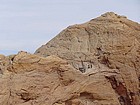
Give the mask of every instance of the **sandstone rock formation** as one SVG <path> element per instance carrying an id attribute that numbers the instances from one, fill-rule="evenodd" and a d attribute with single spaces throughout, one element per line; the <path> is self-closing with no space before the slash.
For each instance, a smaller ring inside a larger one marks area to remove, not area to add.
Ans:
<path id="1" fill-rule="evenodd" d="M 110 105 L 140 105 L 140 24 L 127 19 L 126 17 L 118 15 L 112 12 L 108 12 L 86 23 L 78 25 L 71 26 L 62 31 L 61 33 L 49 42 L 38 49 L 34 54 L 40 55 L 46 57 L 50 55 L 55 55 L 67 61 L 76 69 L 84 73 L 84 77 L 86 74 L 90 76 L 96 72 L 99 77 L 93 76 L 93 78 L 96 77 L 92 81 L 96 81 L 103 85 L 96 86 L 92 85 L 90 89 L 95 92 L 101 91 L 103 95 L 109 96 L 110 97 L 109 93 L 116 94 L 112 96 L 113 100 L 118 99 L 119 102 L 111 102 L 111 100 L 104 103 L 105 99 L 101 97 L 97 99 L 91 91 L 86 92 L 86 96 L 91 98 L 93 103 L 95 99 L 100 102 L 104 105 L 105 104 Z M 111 90 L 104 90 L 105 85 L 112 86 Z M 100 77 L 103 72 L 107 74 L 114 73 L 111 75 L 107 76 L 103 74 L 105 78 Z M 100 82 L 103 81 L 107 81 L 111 84 L 104 83 Z M 94 105 L 92 102 L 86 105 Z M 98 87 L 96 91 L 95 87 Z M 73 105 L 72 103 L 67 105 Z M 89 96 L 93 96 L 92 98 Z M 97 80 L 100 79 L 100 81 Z M 98 101 L 97 104 L 98 105 Z"/>
<path id="2" fill-rule="evenodd" d="M 0 56 L 0 67 L 2 71 L 0 77 L 0 105 L 120 105 L 120 103 L 118 99 L 118 97 L 119 97 L 121 101 L 121 97 L 117 94 L 116 93 L 112 87 L 111 82 L 115 89 L 116 88 L 120 89 L 121 93 L 119 94 L 127 94 L 125 88 L 123 84 L 116 81 L 116 77 L 117 78 L 121 80 L 122 78 L 117 74 L 121 73 L 117 70 L 111 70 L 107 68 L 97 68 L 96 72 L 93 72 L 89 74 L 84 74 L 79 71 L 75 70 L 68 62 L 59 58 L 55 56 L 50 56 L 45 58 L 37 56 L 38 55 L 32 55 L 25 52 L 21 52 L 18 54 L 10 57 Z M 127 101 L 127 105 L 129 105 L 129 97 L 127 97 L 123 100 Z M 100 72 L 97 71 L 99 70 Z"/>
<path id="3" fill-rule="evenodd" d="M 48 43 L 37 50 L 35 54 L 30 54 L 26 52 L 21 51 L 16 55 L 12 55 L 8 56 L 0 55 L 0 105 L 140 105 L 140 26 L 139 24 L 129 20 L 125 16 L 120 16 L 111 12 L 105 14 L 84 24 L 71 26 L 66 29 Z"/>

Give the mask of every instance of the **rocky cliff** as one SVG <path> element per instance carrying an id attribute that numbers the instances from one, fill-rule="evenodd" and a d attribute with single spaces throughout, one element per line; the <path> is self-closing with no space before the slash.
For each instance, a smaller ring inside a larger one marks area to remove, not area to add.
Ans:
<path id="1" fill-rule="evenodd" d="M 116 94 L 120 104 L 125 105 L 139 105 L 140 103 L 140 24 L 139 24 L 128 19 L 124 16 L 121 16 L 116 14 L 112 12 L 109 12 L 102 15 L 101 16 L 91 20 L 88 22 L 83 24 L 70 26 L 64 30 L 57 36 L 45 45 L 44 45 L 38 49 L 35 53 L 35 54 L 40 55 L 45 57 L 51 55 L 56 55 L 61 58 L 67 60 L 75 69 L 79 70 L 85 74 L 89 74 L 93 72 L 100 73 L 100 68 L 102 69 L 106 68 L 112 71 L 116 70 L 120 73 L 117 73 L 118 78 L 114 75 L 105 78 L 111 83 L 112 87 L 112 88 Z"/>
<path id="2" fill-rule="evenodd" d="M 22 51 L 15 55 L 8 56 L 0 55 L 0 105 L 140 105 L 140 25 L 130 20 L 123 16 L 120 16 L 112 12 L 108 12 L 99 17 L 92 20 L 86 23 L 78 25 L 71 26 L 64 30 L 57 36 L 49 42 L 38 49 L 34 54 L 30 54 Z"/>
<path id="3" fill-rule="evenodd" d="M 1 86 L 0 84 L 0 105 L 120 105 L 119 99 L 122 103 L 125 102 L 125 105 L 131 105 L 130 99 L 127 95 L 128 94 L 126 88 L 123 84 L 123 79 L 122 79 L 119 71 L 115 69 L 113 70 L 109 69 L 106 67 L 101 68 L 97 68 L 94 72 L 88 74 L 84 74 L 74 68 L 66 61 L 61 59 L 56 56 L 49 56 L 45 58 L 35 55 L 29 54 L 25 52 L 19 52 L 19 54 L 12 56 L 6 57 L 2 55 L 0 57 L 0 62 L 1 60 L 0 66 L 1 70 L 0 79 Z M 118 78 L 120 81 L 119 83 L 117 80 Z M 115 93 L 117 92 L 121 92 L 119 94 Z M 118 95 L 122 94 L 122 96 Z M 126 95 L 126 97 L 122 97 L 125 96 Z M 116 89 L 115 91 L 113 90 Z"/>

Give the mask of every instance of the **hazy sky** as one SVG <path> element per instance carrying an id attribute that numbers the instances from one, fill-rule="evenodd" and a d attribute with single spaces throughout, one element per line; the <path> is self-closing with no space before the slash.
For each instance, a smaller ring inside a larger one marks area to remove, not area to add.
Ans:
<path id="1" fill-rule="evenodd" d="M 11 54 L 16 53 L 21 50 L 27 51 L 33 53 L 39 47 L 43 44 L 47 43 L 47 42 L 65 28 L 70 25 L 83 23 L 90 20 L 91 19 L 97 17 L 106 12 L 111 11 L 112 11 L 118 14 L 127 16 L 130 19 L 140 23 L 140 0 L 0 0 L 0 54 Z"/>

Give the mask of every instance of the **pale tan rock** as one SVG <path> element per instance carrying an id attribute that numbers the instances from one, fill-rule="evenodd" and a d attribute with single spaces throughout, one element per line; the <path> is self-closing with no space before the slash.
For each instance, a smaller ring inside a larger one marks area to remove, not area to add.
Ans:
<path id="1" fill-rule="evenodd" d="M 126 17 L 117 15 L 117 14 L 110 12 L 103 15 L 84 24 L 71 26 L 63 31 L 56 37 L 47 44 L 43 46 L 36 51 L 36 55 L 21 51 L 16 55 L 12 55 L 8 56 L 0 55 L 0 105 L 139 105 L 140 103 L 140 37 L 140 25 L 127 19 Z"/>
<path id="2" fill-rule="evenodd" d="M 99 72 L 100 69 L 96 69 L 98 68 L 102 68 L 106 67 L 109 68 L 104 70 L 107 71 L 112 71 L 116 69 L 121 73 L 117 75 L 121 78 L 111 77 L 107 77 L 107 78 L 110 82 L 120 101 L 120 104 L 129 105 L 139 105 L 140 103 L 140 24 L 127 19 L 126 17 L 122 16 L 120 16 L 112 12 L 108 12 L 97 18 L 93 19 L 90 21 L 86 23 L 78 25 L 74 25 L 69 27 L 64 30 L 57 36 L 45 45 L 44 45 L 38 49 L 35 53 L 35 54 L 40 55 L 46 57 L 50 55 L 56 55 L 63 59 L 67 60 L 72 66 L 78 70 L 79 70 L 86 73 L 95 72 Z"/>
<path id="3" fill-rule="evenodd" d="M 46 58 L 41 57 L 24 52 L 21 52 L 13 57 L 10 65 L 7 66 L 9 74 L 3 74 L 3 75 L 0 79 L 0 83 L 4 85 L 0 85 L 0 104 L 3 105 L 95 105 L 109 104 L 112 105 L 119 105 L 119 102 L 117 96 L 118 96 L 115 92 L 110 83 L 106 78 L 112 76 L 116 76 L 116 78 L 119 71 L 114 72 L 107 70 L 101 68 L 100 72 L 86 74 L 82 74 L 81 72 L 74 69 L 71 65 L 67 63 L 67 61 L 61 59 L 55 56 L 49 56 Z M 8 76 L 3 76 L 6 75 Z"/>

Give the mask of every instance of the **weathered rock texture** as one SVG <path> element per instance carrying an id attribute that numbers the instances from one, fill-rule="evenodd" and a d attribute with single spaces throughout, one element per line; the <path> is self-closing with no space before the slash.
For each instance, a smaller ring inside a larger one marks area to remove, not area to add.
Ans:
<path id="1" fill-rule="evenodd" d="M 123 99 L 127 103 L 126 105 L 130 104 L 129 100 L 129 96 L 127 96 L 126 89 L 123 83 L 115 80 L 119 79 L 120 81 L 124 81 L 123 80 L 119 74 L 120 74 L 119 70 L 115 69 L 113 70 L 106 68 L 108 67 L 100 68 L 96 68 L 94 72 L 88 74 L 84 74 L 79 71 L 75 70 L 68 62 L 59 58 L 55 56 L 50 56 L 45 58 L 37 56 L 38 55 L 32 55 L 25 52 L 20 52 L 20 53 L 14 56 L 7 57 L 3 56 L 0 56 L 0 63 L 1 61 L 0 68 L 1 68 L 0 81 L 1 85 L 0 86 L 0 105 L 120 105 L 118 98 L 123 101 Z M 122 95 L 122 98 L 118 95 Z"/>
<path id="2" fill-rule="evenodd" d="M 37 50 L 35 54 L 30 54 L 22 51 L 15 55 L 8 56 L 0 55 L 0 105 L 140 105 L 140 25 L 127 19 L 123 15 L 123 17 L 115 14 L 111 12 L 103 15 L 84 24 L 71 26 L 63 31 L 56 37 L 48 43 Z"/>
<path id="3" fill-rule="evenodd" d="M 88 88 L 85 86 L 88 90 L 83 91 L 78 97 L 82 100 L 87 100 L 87 104 L 83 103 L 83 105 L 96 105 L 94 102 L 97 102 L 97 105 L 106 104 L 109 105 L 140 105 L 140 24 L 127 19 L 126 17 L 117 15 L 117 14 L 110 12 L 105 14 L 86 23 L 79 25 L 70 26 L 64 30 L 57 36 L 49 42 L 38 49 L 34 54 L 40 55 L 46 57 L 50 55 L 55 55 L 67 61 L 76 69 L 81 71 L 85 74 L 80 74 L 83 76 L 73 76 L 73 78 L 79 78 L 81 82 L 86 80 L 88 82 L 84 83 L 88 86 Z M 78 99 L 76 98 L 70 98 L 67 100 L 71 101 L 65 105 L 82 105 L 73 103 L 73 99 Z M 78 82 L 75 90 L 80 87 Z M 90 81 L 85 79 L 87 74 Z M 67 89 L 72 89 L 69 85 Z M 76 70 L 72 72 L 77 72 Z M 89 83 L 91 86 L 88 85 Z"/>

